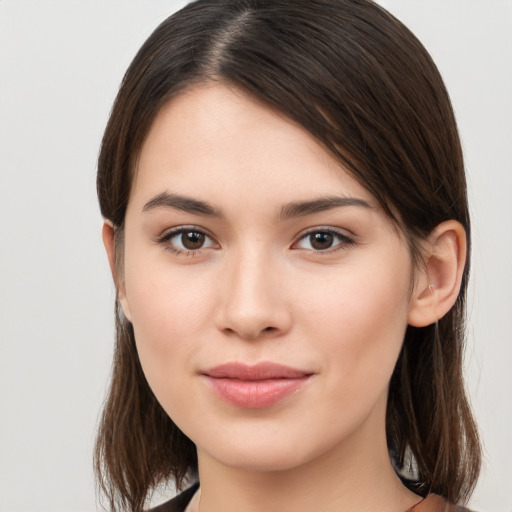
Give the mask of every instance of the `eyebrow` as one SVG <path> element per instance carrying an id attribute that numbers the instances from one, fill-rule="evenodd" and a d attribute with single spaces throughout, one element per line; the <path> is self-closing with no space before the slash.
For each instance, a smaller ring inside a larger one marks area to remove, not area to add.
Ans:
<path id="1" fill-rule="evenodd" d="M 373 208 L 367 201 L 358 198 L 343 196 L 329 196 L 307 201 L 297 201 L 289 203 L 283 206 L 278 217 L 279 220 L 284 220 L 296 217 L 305 216 L 341 207 L 353 206 L 367 208 Z M 207 202 L 180 195 L 167 192 L 163 192 L 154 197 L 144 205 L 143 211 L 150 211 L 159 208 L 171 208 L 195 214 L 220 218 L 224 217 L 223 213 Z"/>
<path id="2" fill-rule="evenodd" d="M 295 217 L 304 216 L 341 207 L 353 206 L 367 208 L 373 208 L 368 202 L 362 199 L 342 196 L 329 196 L 308 201 L 303 201 L 293 202 L 283 206 L 280 213 L 279 218 L 283 220 Z"/>
<path id="3" fill-rule="evenodd" d="M 222 213 L 207 202 L 175 194 L 165 192 L 156 196 L 146 203 L 143 208 L 143 211 L 148 211 L 162 207 L 167 208 L 172 208 L 190 213 L 221 218 L 223 217 Z"/>

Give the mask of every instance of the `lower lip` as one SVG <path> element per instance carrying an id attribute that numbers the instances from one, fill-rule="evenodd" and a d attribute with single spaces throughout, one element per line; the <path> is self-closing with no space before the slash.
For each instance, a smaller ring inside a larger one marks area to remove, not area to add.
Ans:
<path id="1" fill-rule="evenodd" d="M 250 380 L 248 381 L 226 378 L 215 378 L 206 376 L 207 379 L 213 391 L 226 401 L 231 404 L 241 408 L 252 409 L 258 409 L 272 406 L 289 396 L 297 392 L 304 384 L 309 376 L 297 378 L 285 379 Z"/>

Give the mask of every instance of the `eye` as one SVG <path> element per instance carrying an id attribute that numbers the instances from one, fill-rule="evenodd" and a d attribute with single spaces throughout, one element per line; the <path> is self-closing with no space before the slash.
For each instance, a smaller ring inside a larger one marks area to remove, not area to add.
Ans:
<path id="1" fill-rule="evenodd" d="M 188 228 L 180 227 L 169 232 L 159 239 L 160 243 L 164 244 L 166 249 L 174 253 L 179 254 L 188 253 L 193 254 L 199 250 L 218 246 L 215 241 L 209 236 L 202 231 L 194 228 Z"/>
<path id="2" fill-rule="evenodd" d="M 332 229 L 317 229 L 317 230 L 309 232 L 302 236 L 299 241 L 295 245 L 296 248 L 319 252 L 324 251 L 333 250 L 351 245 L 355 242 L 350 237 Z"/>

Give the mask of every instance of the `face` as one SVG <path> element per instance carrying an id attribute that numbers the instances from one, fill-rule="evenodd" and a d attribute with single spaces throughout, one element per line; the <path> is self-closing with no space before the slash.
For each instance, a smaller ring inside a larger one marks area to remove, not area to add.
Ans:
<path id="1" fill-rule="evenodd" d="M 412 266 L 409 251 L 372 196 L 356 181 L 303 129 L 239 91 L 216 84 L 197 87 L 171 100 L 159 113 L 142 148 L 125 222 L 124 283 L 119 295 L 126 315 L 133 324 L 138 351 L 145 375 L 159 402 L 181 430 L 196 443 L 200 455 L 225 465 L 260 470 L 292 468 L 344 449 L 358 438 L 368 446 L 383 439 L 387 386 L 400 350 L 411 309 Z"/>

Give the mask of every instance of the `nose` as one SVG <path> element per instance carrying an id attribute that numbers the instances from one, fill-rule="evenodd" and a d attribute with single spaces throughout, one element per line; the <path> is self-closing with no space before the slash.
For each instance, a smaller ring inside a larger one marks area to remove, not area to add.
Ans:
<path id="1" fill-rule="evenodd" d="M 286 298 L 283 275 L 278 263 L 266 254 L 253 253 L 233 255 L 232 260 L 226 263 L 219 287 L 219 299 L 216 317 L 217 327 L 226 334 L 234 335 L 247 340 L 281 336 L 290 329 L 292 321 L 290 305 Z"/>

